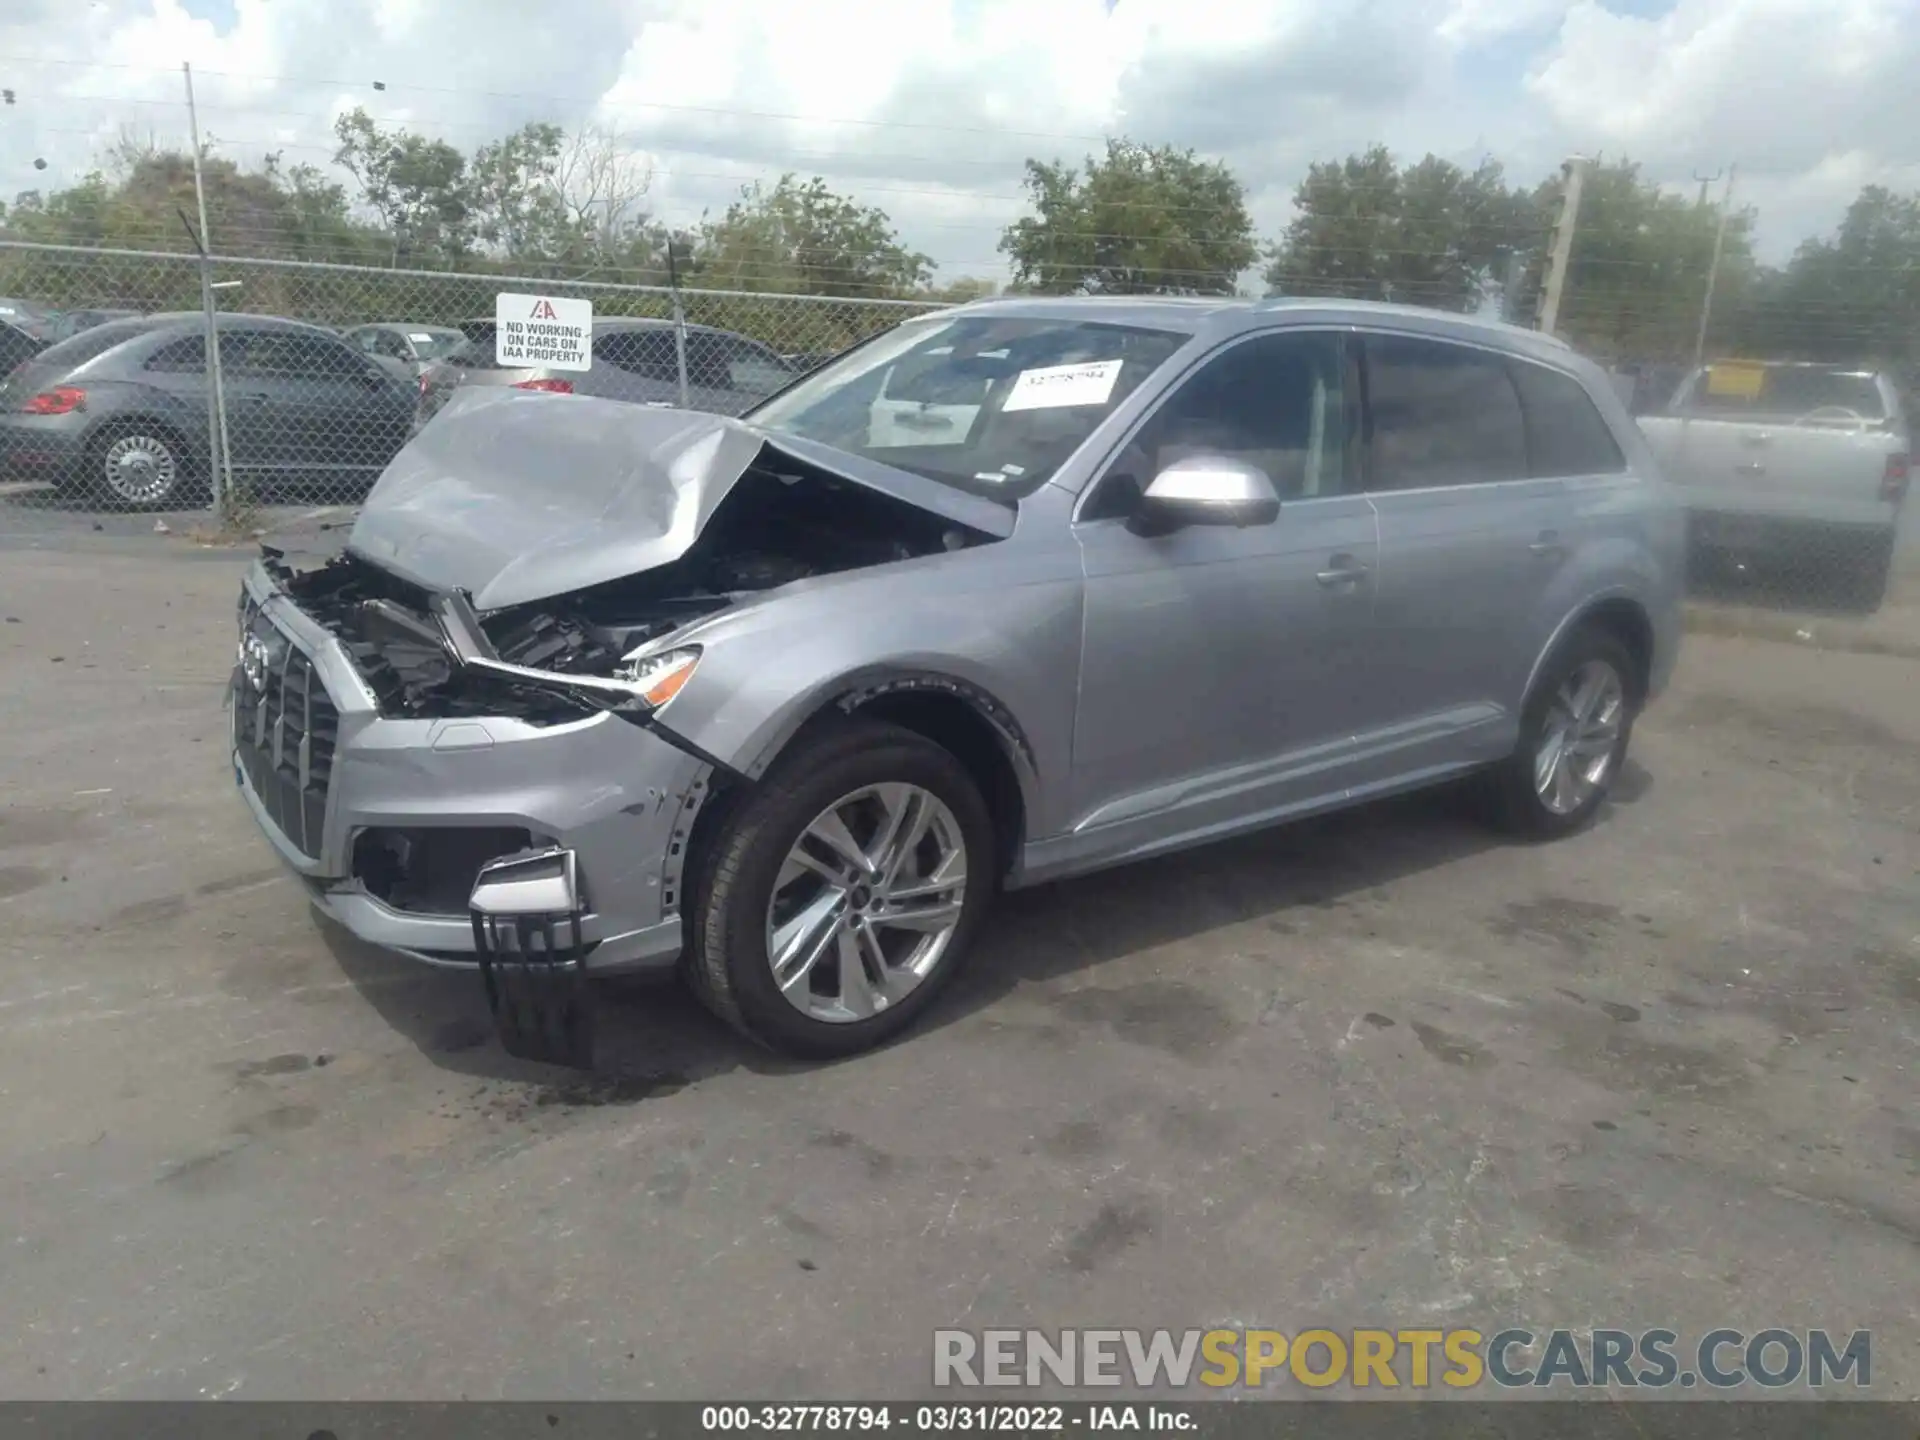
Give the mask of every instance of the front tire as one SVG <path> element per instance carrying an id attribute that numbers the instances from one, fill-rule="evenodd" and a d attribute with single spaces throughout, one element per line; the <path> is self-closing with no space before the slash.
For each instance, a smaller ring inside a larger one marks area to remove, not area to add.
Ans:
<path id="1" fill-rule="evenodd" d="M 697 995 L 723 1019 L 766 1047 L 794 1056 L 829 1059 L 870 1049 L 906 1029 L 936 1000 L 965 957 L 993 891 L 996 866 L 994 831 L 986 804 L 965 768 L 948 751 L 901 727 L 855 719 L 803 739 L 737 802 L 708 847 L 695 882 L 689 954 L 684 967 Z"/>
<path id="2" fill-rule="evenodd" d="M 1513 754 L 1487 774 L 1493 817 L 1501 828 L 1528 839 L 1554 839 L 1577 832 L 1593 820 L 1624 763 L 1634 720 L 1643 699 L 1638 667 L 1626 646 L 1608 630 L 1588 625 L 1574 631 L 1549 658 L 1523 708 L 1519 743 Z"/>

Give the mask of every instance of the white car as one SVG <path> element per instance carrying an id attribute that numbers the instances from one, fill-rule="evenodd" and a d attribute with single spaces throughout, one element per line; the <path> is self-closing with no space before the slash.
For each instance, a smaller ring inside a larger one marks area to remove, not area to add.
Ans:
<path id="1" fill-rule="evenodd" d="M 1886 593 L 1900 514 L 1909 486 L 1910 434 L 1897 389 L 1887 376 L 1867 367 L 1802 363 L 1725 361 L 1703 367 L 1685 380 L 1664 413 L 1640 417 L 1640 428 L 1668 480 L 1680 491 L 1688 510 L 1695 560 L 1743 565 L 1768 560 L 1830 582 L 1845 601 L 1864 609 L 1876 609 Z"/>

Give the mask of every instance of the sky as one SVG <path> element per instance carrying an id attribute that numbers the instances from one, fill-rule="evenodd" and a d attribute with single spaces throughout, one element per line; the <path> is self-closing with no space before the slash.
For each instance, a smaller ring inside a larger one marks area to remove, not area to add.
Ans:
<path id="1" fill-rule="evenodd" d="M 1782 262 L 1803 238 L 1831 230 L 1863 183 L 1920 191 L 1920 135 L 1909 94 L 1920 71 L 1920 0 L 802 0 L 84 0 L 9 0 L 0 7 L 0 84 L 16 95 L 0 112 L 0 196 L 73 182 L 125 126 L 185 146 L 180 61 L 193 62 L 203 135 L 243 163 L 278 149 L 289 163 L 330 164 L 332 117 L 353 107 L 469 148 L 533 119 L 609 126 L 653 171 L 647 208 L 675 225 L 721 210 L 742 184 L 796 170 L 888 211 L 906 243 L 934 257 L 941 278 L 1005 275 L 998 233 L 1022 211 L 1020 180 L 1026 158 L 1080 160 L 1115 134 L 1191 148 L 1229 163 L 1245 184 L 1263 240 L 1278 235 L 1307 164 L 1382 143 L 1407 160 L 1431 152 L 1470 166 L 1489 156 L 1530 185 L 1574 153 L 1639 160 L 1648 177 L 1684 188 L 1738 166 L 1736 198 L 1758 208 L 1762 258 Z"/>

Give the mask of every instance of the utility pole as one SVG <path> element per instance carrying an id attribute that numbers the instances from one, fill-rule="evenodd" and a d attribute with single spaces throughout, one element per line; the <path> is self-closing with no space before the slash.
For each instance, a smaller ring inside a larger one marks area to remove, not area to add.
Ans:
<path id="1" fill-rule="evenodd" d="M 182 62 L 186 99 L 189 114 L 193 171 L 200 229 L 196 241 L 199 252 L 202 302 L 206 328 L 205 349 L 209 391 L 208 403 L 210 434 L 212 497 L 215 516 L 223 524 L 231 519 L 233 493 L 216 309 L 209 254 L 210 234 L 203 177 L 202 154 L 190 63 Z"/>
<path id="2" fill-rule="evenodd" d="M 1706 205 L 1709 185 L 1722 179 L 1724 172 L 1717 171 L 1709 176 L 1700 176 L 1696 170 L 1692 176 L 1699 185 L 1697 208 L 1704 209 Z"/>
<path id="3" fill-rule="evenodd" d="M 1730 216 L 1736 166 L 1729 165 L 1726 175 L 1696 341 L 1693 356 L 1693 368 L 1697 372 L 1703 361 L 1718 271 Z"/>
<path id="4" fill-rule="evenodd" d="M 1545 334 L 1555 334 L 1577 220 L 1578 212 L 1588 161 L 1585 157 L 1575 156 L 1563 163 L 1563 203 L 1556 227 L 1544 285 L 1544 293 L 1538 328 Z"/>

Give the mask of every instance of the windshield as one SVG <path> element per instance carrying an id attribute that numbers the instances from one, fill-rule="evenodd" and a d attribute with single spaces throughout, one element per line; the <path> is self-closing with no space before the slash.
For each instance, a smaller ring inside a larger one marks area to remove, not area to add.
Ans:
<path id="1" fill-rule="evenodd" d="M 1707 366 L 1677 399 L 1676 413 L 1731 419 L 1750 418 L 1784 421 L 1807 419 L 1817 422 L 1877 421 L 1886 418 L 1886 405 L 1872 372 L 1808 366 L 1768 366 L 1736 362 L 1722 362 Z"/>
<path id="2" fill-rule="evenodd" d="M 744 417 L 757 427 L 826 444 L 977 493 L 1014 499 L 1043 485 L 1113 409 L 1190 338 L 1187 334 L 1079 320 L 941 314 L 905 322 L 782 392 Z"/>

